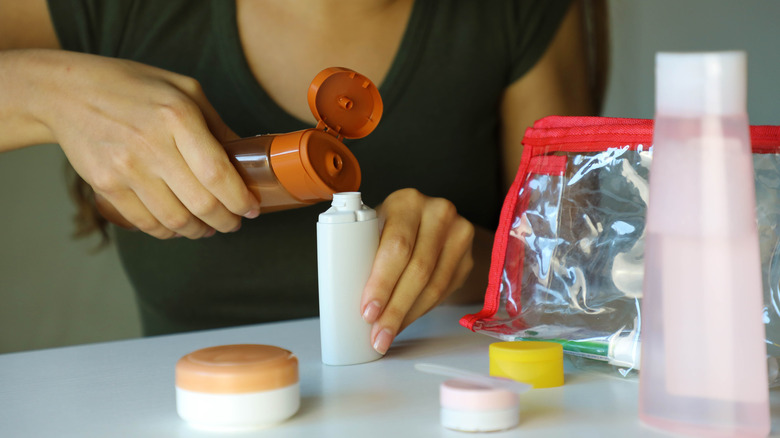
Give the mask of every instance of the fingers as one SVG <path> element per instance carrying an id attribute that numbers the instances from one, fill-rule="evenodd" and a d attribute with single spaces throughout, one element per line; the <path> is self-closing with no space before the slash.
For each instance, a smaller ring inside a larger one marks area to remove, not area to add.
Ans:
<path id="1" fill-rule="evenodd" d="M 108 221 L 128 230 L 136 230 L 135 226 L 130 222 L 104 197 L 97 193 L 94 193 L 94 198 L 95 206 L 100 215 Z"/>
<path id="2" fill-rule="evenodd" d="M 143 224 L 136 224 L 136 228 L 155 236 L 167 236 L 172 233 L 194 239 L 211 235 L 216 231 L 225 233 L 239 230 L 242 216 L 252 218 L 259 216 L 259 202 L 248 189 L 217 139 L 238 138 L 222 121 L 215 110 L 204 96 L 197 81 L 183 76 L 172 75 L 174 84 L 183 94 L 175 98 L 169 98 L 162 107 L 161 119 L 169 131 L 167 139 L 171 146 L 160 145 L 159 150 L 169 149 L 175 153 L 159 156 L 157 162 L 142 170 L 152 173 L 162 184 L 151 183 L 155 178 L 137 177 L 128 184 L 136 193 L 142 205 L 132 201 L 132 205 L 124 206 L 120 211 L 147 209 L 147 213 L 135 213 L 139 220 L 144 220 Z M 150 220 L 149 214 L 155 219 L 156 223 Z M 164 132 L 157 138 L 165 138 Z M 160 226 L 168 231 L 157 230 Z"/>
<path id="3" fill-rule="evenodd" d="M 367 322 L 372 323 L 371 341 L 377 351 L 384 354 L 397 334 L 413 321 L 437 305 L 464 282 L 473 264 L 471 253 L 474 229 L 468 221 L 458 215 L 453 205 L 448 200 L 427 197 L 414 190 L 398 191 L 390 196 L 379 209 L 385 221 L 377 256 L 363 295 L 363 315 Z"/>
<path id="4" fill-rule="evenodd" d="M 174 235 L 182 235 L 194 238 L 208 234 L 211 229 L 227 232 L 237 229 L 242 217 L 256 217 L 259 213 L 259 204 L 233 166 L 220 142 L 238 137 L 224 123 L 206 97 L 197 81 L 188 77 L 132 61 L 68 52 L 45 53 L 40 61 L 43 67 L 34 71 L 48 71 L 55 67 L 64 73 L 41 81 L 46 93 L 56 96 L 35 111 L 59 144 L 76 172 L 99 194 L 105 198 L 109 215 L 120 216 L 133 227 L 162 238 Z"/>
<path id="5" fill-rule="evenodd" d="M 96 201 L 99 210 L 108 219 L 117 224 L 126 228 L 134 228 L 160 239 L 183 236 L 193 239 L 211 236 L 216 231 L 194 217 L 190 213 L 170 190 L 164 182 L 156 181 L 136 190 L 127 189 L 105 194 L 96 194 Z"/>
<path id="6" fill-rule="evenodd" d="M 241 219 L 232 215 L 254 218 L 259 214 L 259 202 L 251 193 L 230 161 L 217 138 L 225 139 L 238 138 L 222 121 L 214 109 L 202 93 L 196 80 L 188 80 L 193 103 L 174 107 L 164 113 L 168 118 L 168 124 L 173 127 L 174 141 L 189 171 L 171 172 L 171 177 L 166 180 L 177 195 L 196 195 L 182 201 L 200 219 L 221 232 L 228 232 L 235 228 Z M 195 180 L 191 179 L 189 175 L 194 175 Z M 201 185 L 206 191 L 200 190 Z M 207 192 L 210 196 L 204 196 Z"/>
<path id="7" fill-rule="evenodd" d="M 205 214 L 191 205 L 187 206 L 183 204 L 182 199 L 197 199 L 191 196 L 183 196 L 174 192 L 170 184 L 158 179 L 158 181 L 148 181 L 143 186 L 135 188 L 135 192 L 139 200 L 152 216 L 148 223 L 137 225 L 140 230 L 152 235 L 162 234 L 167 235 L 172 232 L 176 235 L 194 239 L 212 235 L 216 230 L 199 218 L 201 215 L 205 217 L 225 209 L 210 207 L 213 213 Z M 205 199 L 214 199 L 206 194 Z M 193 215 L 193 210 L 198 211 L 199 214 Z M 147 231 L 150 227 L 154 232 Z M 234 229 L 239 225 L 233 225 Z"/>
<path id="8" fill-rule="evenodd" d="M 135 230 L 140 230 L 150 235 L 159 239 L 167 239 L 172 237 L 176 237 L 176 233 L 164 226 L 157 220 L 140 200 L 134 191 L 128 190 L 123 190 L 109 195 L 101 195 L 96 193 L 96 202 L 98 206 L 98 210 L 110 221 L 125 228 Z"/>
<path id="9" fill-rule="evenodd" d="M 462 217 L 452 225 L 450 236 L 444 244 L 437 267 L 425 288 L 406 314 L 401 324 L 399 332 L 406 328 L 411 323 L 438 305 L 463 284 L 471 271 L 474 264 L 472 253 L 473 226 Z"/>
<path id="10" fill-rule="evenodd" d="M 200 83 L 195 79 L 174 74 L 175 78 L 173 80 L 178 88 L 186 95 L 191 97 L 202 113 L 210 133 L 221 143 L 240 138 L 223 121 L 216 110 L 208 100 L 202 90 Z"/>
<path id="11" fill-rule="evenodd" d="M 210 226 L 221 232 L 229 232 L 240 224 L 240 217 L 253 218 L 259 216 L 259 202 L 250 192 L 236 170 L 230 162 L 223 148 L 213 140 L 203 127 L 177 133 L 176 144 L 183 159 L 181 171 L 168 173 L 167 183 L 188 209 L 198 218 Z"/>
<path id="12" fill-rule="evenodd" d="M 190 149 L 186 152 L 158 156 L 154 162 L 148 163 L 137 157 L 129 157 L 109 175 L 105 175 L 96 186 L 96 191 L 111 204 L 123 219 L 119 221 L 108 219 L 126 227 L 122 220 L 129 222 L 132 227 L 162 239 L 178 236 L 183 236 L 193 239 L 213 235 L 215 231 L 228 232 L 239 230 L 241 223 L 240 212 L 247 217 L 256 217 L 259 211 L 258 202 L 250 193 L 226 157 L 224 150 L 213 151 L 213 145 L 196 145 L 196 140 L 186 137 L 171 147 L 175 149 Z M 186 157 L 197 164 L 194 169 L 186 162 Z M 246 191 L 245 198 L 239 199 L 234 195 Z M 208 166 L 209 157 L 215 157 L 213 166 Z M 158 147 L 163 150 L 166 145 L 162 144 Z"/>
<path id="13" fill-rule="evenodd" d="M 407 208 L 397 203 L 393 203 L 392 194 L 379 210 L 378 214 L 384 221 L 379 245 L 372 270 L 365 288 L 362 306 L 364 319 L 371 324 L 376 321 L 385 308 L 399 280 L 412 256 L 416 242 L 422 215 L 421 206 L 418 199 L 410 200 Z"/>

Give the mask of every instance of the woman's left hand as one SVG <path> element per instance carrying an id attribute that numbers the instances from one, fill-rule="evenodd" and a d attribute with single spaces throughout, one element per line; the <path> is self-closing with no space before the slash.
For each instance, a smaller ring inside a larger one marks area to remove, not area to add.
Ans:
<path id="1" fill-rule="evenodd" d="M 377 254 L 366 286 L 363 292 L 361 308 L 364 320 L 373 325 L 371 336 L 372 346 L 380 353 L 384 355 L 397 334 L 412 322 L 436 306 L 464 283 L 473 267 L 472 246 L 474 238 L 474 226 L 457 213 L 455 206 L 447 199 L 428 197 L 413 189 L 403 189 L 390 194 L 377 210 L 382 230 Z"/>

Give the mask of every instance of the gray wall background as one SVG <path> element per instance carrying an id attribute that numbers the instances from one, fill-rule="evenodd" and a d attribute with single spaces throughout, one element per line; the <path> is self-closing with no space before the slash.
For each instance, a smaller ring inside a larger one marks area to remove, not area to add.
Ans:
<path id="1" fill-rule="evenodd" d="M 0 155 L 0 318 L 0 353 L 120 339 L 140 336 L 140 329 L 132 291 L 122 270 L 113 247 L 93 254 L 96 240 L 75 240 L 71 238 L 74 209 L 68 197 L 63 178 L 63 155 L 56 145 L 43 145 Z M 654 0 L 611 0 L 612 62 L 604 116 L 652 118 L 654 110 L 653 68 L 656 51 L 747 50 L 749 62 L 748 110 L 753 124 L 780 124 L 780 57 L 777 52 L 780 41 L 780 2 L 768 0 Z"/>

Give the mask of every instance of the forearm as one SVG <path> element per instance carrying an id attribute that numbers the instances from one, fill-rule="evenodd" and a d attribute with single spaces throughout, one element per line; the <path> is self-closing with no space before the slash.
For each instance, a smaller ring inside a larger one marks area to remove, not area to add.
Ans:
<path id="1" fill-rule="evenodd" d="M 46 56 L 49 50 L 30 49 L 32 50 L 9 50 L 0 52 L 0 152 L 38 144 L 51 143 L 56 141 L 52 133 L 42 119 L 41 111 L 36 109 L 36 102 L 43 97 L 43 90 L 35 84 L 36 78 L 51 76 L 53 72 L 41 58 Z"/>

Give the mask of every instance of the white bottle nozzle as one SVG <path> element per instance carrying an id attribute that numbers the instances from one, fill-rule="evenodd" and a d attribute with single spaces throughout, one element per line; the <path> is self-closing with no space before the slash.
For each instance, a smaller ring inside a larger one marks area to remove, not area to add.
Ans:
<path id="1" fill-rule="evenodd" d="M 362 201 L 360 192 L 345 192 L 341 193 L 337 193 L 333 195 L 333 200 L 331 205 L 341 210 L 341 209 L 353 211 L 360 210 L 362 206 Z"/>
<path id="2" fill-rule="evenodd" d="M 608 363 L 615 366 L 639 370 L 640 366 L 641 344 L 638 338 L 634 336 L 619 336 L 610 339 L 608 350 Z"/>
<path id="3" fill-rule="evenodd" d="M 342 223 L 371 220 L 376 218 L 376 211 L 364 205 L 362 199 L 360 192 L 343 192 L 334 194 L 332 203 L 330 208 L 319 216 L 319 222 L 324 223 Z"/>

